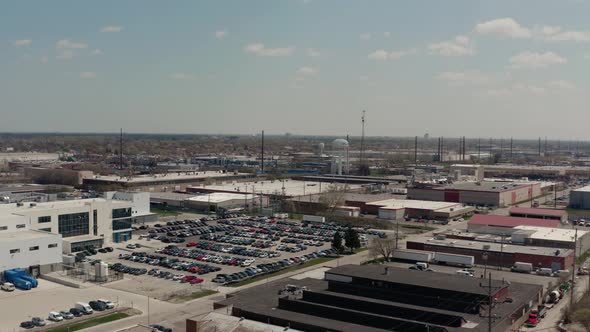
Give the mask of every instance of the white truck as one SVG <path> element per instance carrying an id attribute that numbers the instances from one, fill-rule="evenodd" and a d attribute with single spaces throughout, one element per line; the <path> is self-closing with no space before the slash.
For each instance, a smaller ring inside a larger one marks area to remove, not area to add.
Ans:
<path id="1" fill-rule="evenodd" d="M 474 266 L 474 256 L 461 255 L 437 252 L 435 254 L 434 260 L 437 264 L 441 264 L 453 266 L 466 267 L 470 267 Z"/>
<path id="2" fill-rule="evenodd" d="M 422 262 L 429 263 L 433 261 L 434 257 L 434 252 L 415 250 L 405 250 L 399 249 L 394 251 L 393 258 L 399 260 L 409 261 L 414 262 Z"/>
<path id="3" fill-rule="evenodd" d="M 93 310 L 88 303 L 82 302 L 78 302 L 75 304 L 75 308 L 80 310 L 82 313 L 86 315 L 94 313 L 93 312 Z"/>
<path id="4" fill-rule="evenodd" d="M 533 271 L 533 267 L 532 263 L 520 262 L 515 262 L 511 269 L 512 272 L 526 273 L 530 273 Z"/>
<path id="5" fill-rule="evenodd" d="M 303 216 L 302 220 L 305 222 L 311 222 L 324 223 L 325 221 L 325 217 L 321 216 L 311 215 L 303 215 Z"/>

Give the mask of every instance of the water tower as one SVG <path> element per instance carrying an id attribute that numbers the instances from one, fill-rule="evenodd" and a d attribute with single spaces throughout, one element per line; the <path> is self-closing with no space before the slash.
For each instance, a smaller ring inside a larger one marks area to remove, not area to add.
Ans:
<path id="1" fill-rule="evenodd" d="M 324 154 L 325 144 L 323 143 L 319 143 L 317 147 L 318 147 L 318 151 L 320 157 L 321 156 Z"/>
<path id="2" fill-rule="evenodd" d="M 341 139 L 335 139 L 332 143 L 332 153 L 333 157 L 332 162 L 332 173 L 335 174 L 342 175 L 343 168 L 347 174 L 349 172 L 348 153 L 349 144 L 347 140 L 339 138 Z"/>

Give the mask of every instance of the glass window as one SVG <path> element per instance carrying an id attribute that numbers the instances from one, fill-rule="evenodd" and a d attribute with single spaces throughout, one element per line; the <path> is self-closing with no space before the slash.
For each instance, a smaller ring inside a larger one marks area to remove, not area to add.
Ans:
<path id="1" fill-rule="evenodd" d="M 97 233 L 97 217 L 98 219 L 97 213 L 97 209 L 93 210 L 93 233 L 96 237 Z"/>
<path id="2" fill-rule="evenodd" d="M 24 224 L 17 224 L 16 227 L 18 229 L 24 228 L 27 226 Z"/>
<path id="3" fill-rule="evenodd" d="M 51 232 L 51 228 L 40 228 L 39 230 L 41 231 L 50 232 Z"/>
<path id="4" fill-rule="evenodd" d="M 50 244 L 49 243 L 48 248 L 55 248 L 59 245 L 56 243 L 52 244 Z"/>
<path id="5" fill-rule="evenodd" d="M 32 246 L 34 247 L 30 247 L 29 250 L 30 251 L 34 251 L 39 250 L 39 246 Z"/>
<path id="6" fill-rule="evenodd" d="M 112 217 L 113 219 L 130 217 L 132 213 L 131 210 L 131 208 L 120 208 L 118 209 L 113 209 L 112 212 Z"/>
<path id="7" fill-rule="evenodd" d="M 0 230 L 7 230 L 8 228 L 8 226 L 0 226 Z"/>
<path id="8" fill-rule="evenodd" d="M 42 217 L 38 217 L 38 223 L 46 223 L 51 222 L 51 216 L 40 216 Z"/>
<path id="9" fill-rule="evenodd" d="M 92 240 L 75 243 L 71 243 L 71 252 L 77 252 L 89 249 L 90 248 L 101 248 L 103 244 L 103 240 L 102 239 L 98 239 L 96 240 Z"/>
<path id="10" fill-rule="evenodd" d="M 58 232 L 64 237 L 69 237 L 89 234 L 89 215 L 88 211 L 83 213 L 75 213 L 71 214 L 59 215 L 58 220 Z"/>
<path id="11" fill-rule="evenodd" d="M 11 249 L 10 252 L 10 254 L 20 253 L 20 249 Z"/>
<path id="12" fill-rule="evenodd" d="M 126 219 L 122 220 L 113 220 L 113 230 L 130 229 L 132 228 L 132 219 Z"/>

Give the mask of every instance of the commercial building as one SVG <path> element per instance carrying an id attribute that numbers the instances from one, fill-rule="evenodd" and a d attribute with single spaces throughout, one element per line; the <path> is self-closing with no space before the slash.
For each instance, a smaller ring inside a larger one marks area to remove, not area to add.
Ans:
<path id="1" fill-rule="evenodd" d="M 60 235 L 32 229 L 22 228 L 17 230 L 5 231 L 0 231 L 0 272 L 10 269 L 17 268 L 24 268 L 34 275 L 59 270 L 62 259 L 62 240 Z"/>
<path id="2" fill-rule="evenodd" d="M 63 239 L 63 252 L 68 253 L 81 251 L 90 247 L 97 248 L 109 243 L 126 241 L 131 239 L 132 225 L 137 218 L 142 218 L 146 216 L 143 212 L 147 208 L 138 206 L 138 202 L 146 202 L 145 198 L 136 200 L 119 200 L 103 198 L 93 198 L 39 203 L 26 203 L 0 204 L 0 232 L 29 228 L 55 234 L 60 234 Z M 135 195 L 145 196 L 145 193 L 120 194 L 127 197 Z M 149 197 L 146 204 L 149 210 Z"/>
<path id="3" fill-rule="evenodd" d="M 429 273 L 379 265 L 345 265 L 325 271 L 324 281 L 312 278 L 279 280 L 228 295 L 226 299 L 213 305 L 220 311 L 231 311 L 232 316 L 310 332 L 340 331 L 345 332 L 367 332 L 390 331 L 419 332 L 479 332 L 488 331 L 488 319 L 481 313 L 486 312 L 490 299 L 494 300 L 492 331 L 504 331 L 517 328 L 527 317 L 527 313 L 541 298 L 542 286 L 491 280 L 491 297 L 480 279 L 433 272 Z"/>
<path id="4" fill-rule="evenodd" d="M 561 224 L 561 220 L 549 219 L 529 218 L 493 215 L 475 214 L 468 222 L 468 231 L 476 233 L 501 234 L 509 234 L 515 231 L 515 227 L 522 226 L 548 227 L 555 228 Z"/>
<path id="5" fill-rule="evenodd" d="M 379 201 L 366 204 L 367 208 L 371 210 L 377 209 L 379 218 L 391 220 L 402 220 L 405 218 L 422 218 L 440 220 L 446 220 L 463 216 L 474 211 L 473 207 L 465 206 L 459 203 L 440 202 L 413 200 L 388 199 L 388 200 Z"/>
<path id="6" fill-rule="evenodd" d="M 369 206 L 370 203 L 390 199 L 404 199 L 406 195 L 382 194 L 364 194 L 360 193 L 340 192 L 342 193 L 321 194 L 317 194 L 302 196 L 297 196 L 286 200 L 285 209 L 295 212 L 313 214 L 326 209 L 325 200 L 326 196 L 332 196 L 337 195 L 334 200 L 343 202 L 342 206 L 355 207 L 360 208 L 360 213 L 378 215 L 378 206 Z"/>
<path id="7" fill-rule="evenodd" d="M 351 184 L 347 185 L 341 184 L 330 184 L 319 182 L 301 181 L 289 179 L 283 180 L 270 180 L 243 182 L 228 182 L 216 185 L 190 186 L 185 190 L 189 193 L 231 193 L 244 194 L 244 193 L 274 197 L 282 197 L 287 198 L 299 196 L 309 196 L 322 193 L 331 192 L 337 189 L 351 191 L 357 191 L 361 189 L 361 185 Z"/>
<path id="8" fill-rule="evenodd" d="M 590 209 L 590 186 L 586 186 L 581 188 L 570 190 L 570 198 L 569 203 L 570 207 L 577 209 Z"/>
<path id="9" fill-rule="evenodd" d="M 128 190 L 140 190 L 152 192 L 165 191 L 179 191 L 184 190 L 189 186 L 211 181 L 217 181 L 238 180 L 256 177 L 254 174 L 228 172 L 224 171 L 188 171 L 184 172 L 179 172 L 148 175 L 137 175 L 128 177 L 113 175 L 95 175 L 90 178 L 83 178 L 83 186 L 88 189 L 99 189 L 106 186 L 110 187 L 121 188 Z"/>
<path id="10" fill-rule="evenodd" d="M 521 202 L 530 200 L 541 195 L 541 182 L 517 183 L 491 182 L 458 182 L 448 185 L 418 184 L 408 189 L 407 199 L 435 201 L 456 202 L 471 205 L 500 207 L 504 207 L 517 204 Z"/>
<path id="11" fill-rule="evenodd" d="M 514 207 L 509 208 L 509 215 L 515 217 L 534 218 L 545 219 L 558 220 L 563 223 L 567 223 L 568 219 L 568 213 L 564 210 L 550 209 L 536 208 Z"/>
<path id="12" fill-rule="evenodd" d="M 36 167 L 26 167 L 24 170 L 24 175 L 29 178 L 38 183 L 51 184 L 60 184 L 74 186 L 82 185 L 85 178 L 91 178 L 95 175 L 92 171 L 82 170 L 75 170 L 67 168 L 58 168 Z"/>
<path id="13" fill-rule="evenodd" d="M 513 165 L 509 164 L 495 165 L 453 164 L 455 165 L 451 165 L 451 173 L 455 170 L 460 170 L 462 174 L 472 174 L 476 168 L 483 167 L 484 171 L 485 177 L 507 177 L 518 178 L 527 177 L 535 179 L 565 179 L 575 177 L 590 178 L 590 167 L 584 166 L 546 166 L 524 165 Z"/>
<path id="14" fill-rule="evenodd" d="M 529 246 L 510 244 L 503 242 L 481 242 L 469 240 L 455 239 L 446 238 L 444 236 L 430 237 L 425 236 L 408 240 L 406 244 L 407 249 L 419 250 L 473 256 L 476 264 L 495 266 L 509 267 L 513 266 L 515 262 L 528 262 L 539 268 L 550 268 L 554 270 L 568 269 L 572 266 L 574 258 L 574 251 L 569 249 L 560 249 L 544 247 Z"/>
<path id="15" fill-rule="evenodd" d="M 210 193 L 212 194 L 207 194 L 191 197 L 186 200 L 186 207 L 202 211 L 217 212 L 239 210 L 257 209 L 263 207 L 268 206 L 268 198 L 260 195 L 229 193 Z"/>

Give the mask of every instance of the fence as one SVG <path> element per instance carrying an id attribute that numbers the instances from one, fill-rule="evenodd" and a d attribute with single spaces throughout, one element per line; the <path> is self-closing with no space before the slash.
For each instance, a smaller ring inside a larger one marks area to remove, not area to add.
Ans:
<path id="1" fill-rule="evenodd" d="M 116 271 L 110 270 L 106 276 L 100 275 L 96 275 L 95 271 L 93 266 L 88 270 L 82 268 L 78 266 L 71 266 L 63 265 L 63 273 L 68 277 L 77 280 L 85 282 L 92 282 L 101 284 L 124 279 L 124 274 Z"/>

